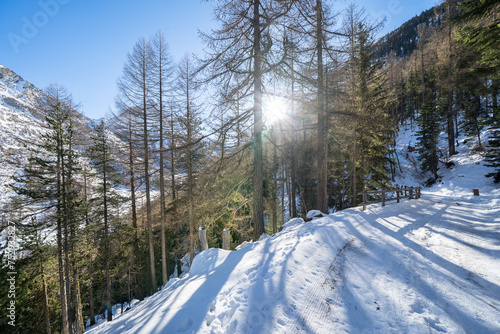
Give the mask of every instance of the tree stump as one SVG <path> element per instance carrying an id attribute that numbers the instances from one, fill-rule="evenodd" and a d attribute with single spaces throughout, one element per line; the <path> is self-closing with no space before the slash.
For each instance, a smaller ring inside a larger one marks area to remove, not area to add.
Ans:
<path id="1" fill-rule="evenodd" d="M 479 193 L 479 189 L 473 189 L 473 195 L 476 196 L 480 196 Z"/>
<path id="2" fill-rule="evenodd" d="M 206 235 L 206 231 L 205 227 L 199 227 L 199 232 L 200 250 L 203 251 L 207 249 L 208 249 L 208 244 Z"/>
<path id="3" fill-rule="evenodd" d="M 230 231 L 226 229 L 224 229 L 222 235 L 222 248 L 225 250 L 230 250 Z"/>

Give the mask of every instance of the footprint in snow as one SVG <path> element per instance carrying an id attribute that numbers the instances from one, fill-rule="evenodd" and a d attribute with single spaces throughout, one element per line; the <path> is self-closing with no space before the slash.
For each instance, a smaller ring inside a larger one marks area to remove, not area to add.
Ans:
<path id="1" fill-rule="evenodd" d="M 422 314 L 424 311 L 423 307 L 421 303 L 422 302 L 417 301 L 411 305 L 410 306 L 411 310 L 410 311 L 411 313 L 415 313 Z"/>

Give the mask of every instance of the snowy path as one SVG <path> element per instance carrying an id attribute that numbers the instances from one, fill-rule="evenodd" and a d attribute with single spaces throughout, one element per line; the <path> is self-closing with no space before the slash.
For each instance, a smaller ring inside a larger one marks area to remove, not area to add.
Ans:
<path id="1" fill-rule="evenodd" d="M 88 333 L 362 333 L 500 333 L 500 200 L 494 196 L 461 197 L 459 201 L 424 192 L 423 198 L 383 207 L 374 205 L 364 212 L 358 208 L 347 210 L 306 223 L 293 219 L 281 233 L 232 252 L 211 249 L 198 255 L 188 277 L 174 280 L 161 292 L 144 301 L 134 309 L 117 318 L 110 324 L 100 324 Z"/>

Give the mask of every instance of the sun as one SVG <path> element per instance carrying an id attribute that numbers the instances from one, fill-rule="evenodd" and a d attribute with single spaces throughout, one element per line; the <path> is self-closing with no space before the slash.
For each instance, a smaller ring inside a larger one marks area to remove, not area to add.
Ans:
<path id="1" fill-rule="evenodd" d="M 266 125 L 273 125 L 284 119 L 287 113 L 288 109 L 288 104 L 286 99 L 278 96 L 269 96 L 264 100 L 263 109 L 263 114 Z"/>

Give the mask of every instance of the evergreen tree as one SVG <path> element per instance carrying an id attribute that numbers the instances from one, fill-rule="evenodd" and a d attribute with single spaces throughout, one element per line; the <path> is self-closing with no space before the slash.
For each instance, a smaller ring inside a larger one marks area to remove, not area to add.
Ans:
<path id="1" fill-rule="evenodd" d="M 423 172 L 431 172 L 434 177 L 427 182 L 431 184 L 437 180 L 439 176 L 438 175 L 439 153 L 438 148 L 439 136 L 441 129 L 441 119 L 437 113 L 436 98 L 436 90 L 429 88 L 426 94 L 421 114 L 418 121 L 420 128 L 417 134 L 417 149 L 420 156 L 420 165 Z M 431 88 L 433 85 L 432 80 L 428 80 L 428 84 Z"/>
<path id="2" fill-rule="evenodd" d="M 386 74 L 382 69 L 383 61 L 375 59 L 375 41 L 373 35 L 378 26 L 370 26 L 364 18 L 364 13 L 351 6 L 346 17 L 344 34 L 349 37 L 345 48 L 349 57 L 343 69 L 345 77 L 344 93 L 345 99 L 342 109 L 348 118 L 348 125 L 346 131 L 349 137 L 350 159 L 351 204 L 356 205 L 356 198 L 359 191 L 386 188 L 390 180 L 390 167 L 392 163 L 390 156 L 391 135 L 394 131 L 392 119 L 390 113 L 393 108 L 391 92 L 387 90 Z M 342 172 L 336 171 L 336 175 L 342 180 Z"/>
<path id="3" fill-rule="evenodd" d="M 178 116 L 180 137 L 177 144 L 183 149 L 179 150 L 179 160 L 177 164 L 178 168 L 183 170 L 187 177 L 184 186 L 187 196 L 187 216 L 189 235 L 189 246 L 190 260 L 192 261 L 194 257 L 194 251 L 197 238 L 197 226 L 195 226 L 194 210 L 195 182 L 197 175 L 202 168 L 204 156 L 203 151 L 203 146 L 201 131 L 201 118 L 200 120 L 201 109 L 197 102 L 199 95 L 200 86 L 195 79 L 195 70 L 190 57 L 186 55 L 180 61 L 177 72 L 177 83 L 176 87 L 178 101 L 177 102 L 179 109 Z"/>
<path id="4" fill-rule="evenodd" d="M 215 15 L 221 26 L 210 35 L 204 34 L 203 38 L 208 47 L 209 57 L 204 61 L 203 68 L 211 71 L 208 79 L 215 84 L 219 83 L 229 91 L 230 86 L 233 91 L 239 92 L 238 97 L 247 100 L 252 107 L 254 126 L 253 136 L 254 192 L 254 239 L 258 239 L 265 232 L 264 225 L 264 202 L 263 141 L 262 137 L 263 127 L 262 104 L 264 89 L 264 75 L 272 70 L 273 60 L 276 55 L 272 53 L 273 37 L 270 31 L 276 21 L 290 10 L 292 0 L 275 2 L 266 0 L 238 1 L 225 0 L 218 2 L 215 8 Z M 235 88 L 231 86 L 235 82 L 239 85 Z M 254 101 L 248 101 L 251 96 Z"/>
<path id="5" fill-rule="evenodd" d="M 32 216 L 43 213 L 46 217 L 45 221 L 51 227 L 56 226 L 57 253 L 62 322 L 61 327 L 61 333 L 69 333 L 72 326 L 70 315 L 71 299 L 70 264 L 70 253 L 74 239 L 70 230 L 76 229 L 79 221 L 80 203 L 78 196 L 75 174 L 78 170 L 77 157 L 73 146 L 74 136 L 71 114 L 75 112 L 72 108 L 71 98 L 61 86 L 51 84 L 37 102 L 37 108 L 44 112 L 47 127 L 42 135 L 39 144 L 30 146 L 30 154 L 27 164 L 20 173 L 13 177 L 14 183 L 9 186 L 18 194 L 20 203 L 26 216 Z M 81 328 L 81 316 L 76 315 L 77 329 Z M 80 307 L 77 298 L 75 307 L 77 314 Z M 35 208 L 33 212 L 30 208 Z"/>
<path id="6" fill-rule="evenodd" d="M 496 168 L 496 171 L 487 175 L 494 178 L 495 182 L 500 182 L 500 110 L 498 107 L 497 100 L 500 75 L 500 40 L 498 37 L 500 34 L 500 17 L 498 17 L 498 0 L 465 0 L 459 5 L 463 12 L 454 21 L 464 25 L 457 30 L 456 39 L 481 54 L 481 59 L 475 65 L 474 71 L 483 75 L 487 81 L 491 80 L 491 84 L 490 88 L 493 104 L 491 108 L 493 112 L 489 121 L 491 133 L 489 143 L 490 148 L 486 158 L 489 167 Z"/>
<path id="7" fill-rule="evenodd" d="M 104 259 L 105 275 L 106 285 L 105 283 L 106 299 L 107 321 L 112 321 L 112 314 L 111 310 L 112 302 L 112 287 L 110 261 L 111 257 L 110 238 L 110 232 L 114 226 L 116 214 L 112 214 L 124 200 L 115 190 L 120 183 L 120 176 L 113 163 L 111 148 L 109 144 L 103 120 L 97 127 L 96 127 L 91 146 L 87 149 L 91 164 L 95 171 L 94 176 L 98 183 L 98 185 L 95 191 L 97 196 L 91 199 L 91 205 L 94 209 L 94 220 L 103 222 L 101 237 L 101 255 Z"/>

